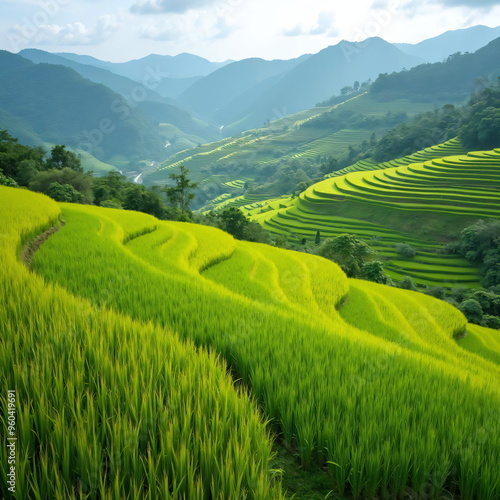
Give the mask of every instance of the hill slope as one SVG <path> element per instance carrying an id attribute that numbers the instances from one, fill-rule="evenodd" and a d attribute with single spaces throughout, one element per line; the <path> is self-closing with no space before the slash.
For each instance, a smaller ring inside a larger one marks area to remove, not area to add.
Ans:
<path id="1" fill-rule="evenodd" d="M 254 208 L 250 213 L 269 230 L 287 234 L 295 240 L 305 237 L 312 240 L 318 229 L 325 238 L 348 232 L 355 234 L 369 243 L 386 259 L 385 265 L 390 275 L 397 279 L 410 275 L 417 283 L 438 286 L 479 286 L 479 273 L 464 260 L 438 253 L 443 244 L 458 236 L 459 232 L 479 218 L 499 217 L 500 211 L 500 196 L 498 189 L 500 178 L 500 150 L 485 152 L 472 152 L 466 155 L 456 155 L 461 149 L 456 140 L 446 143 L 398 160 L 377 164 L 363 161 L 326 180 L 312 186 L 294 200 L 282 201 L 284 208 L 278 208 L 277 204 L 265 205 L 261 208 Z M 407 242 L 417 249 L 416 258 L 406 259 L 396 253 L 395 246 L 399 242 Z"/>
<path id="2" fill-rule="evenodd" d="M 94 445 L 88 464 L 109 463 L 96 487 L 113 498 L 132 489 L 139 497 L 152 484 L 176 498 L 203 498 L 201 493 L 235 499 L 249 487 L 256 498 L 278 498 L 278 492 L 271 489 L 262 460 L 269 450 L 255 420 L 224 420 L 253 414 L 245 399 L 238 409 L 236 400 L 217 411 L 218 396 L 209 389 L 218 381 L 214 365 L 200 387 L 187 397 L 196 410 L 180 405 L 185 418 L 177 420 L 177 396 L 195 387 L 198 361 L 207 363 L 204 346 L 216 351 L 230 366 L 236 378 L 248 386 L 277 435 L 279 443 L 296 454 L 304 471 L 319 471 L 325 484 L 338 496 L 346 494 L 367 498 L 403 496 L 408 490 L 425 491 L 432 477 L 433 492 L 492 499 L 500 493 L 496 475 L 500 443 L 498 365 L 477 354 L 459 348 L 453 337 L 469 328 L 458 310 L 424 295 L 346 279 L 336 264 L 316 257 L 234 240 L 216 229 L 191 224 L 162 222 L 143 214 L 71 205 L 60 205 L 66 225 L 40 248 L 33 261 L 33 270 L 54 286 L 41 293 L 41 278 L 26 272 L 10 273 L 11 266 L 3 267 L 0 291 L 13 295 L 7 302 L 9 322 L 2 322 L 2 337 L 12 343 L 19 326 L 28 325 L 29 338 L 60 319 L 43 313 L 56 297 L 63 320 L 76 324 L 71 332 L 61 327 L 58 336 L 45 335 L 47 350 L 70 362 L 90 363 L 88 371 L 74 369 L 75 391 L 53 390 L 62 384 L 40 387 L 41 376 L 26 378 L 29 371 L 3 371 L 2 385 L 34 389 L 29 393 L 49 404 L 30 421 L 23 420 L 23 442 L 31 447 L 36 435 L 43 454 L 30 454 L 18 483 L 28 489 L 37 486 L 71 489 L 86 468 L 68 471 L 56 454 L 77 445 L 71 429 L 73 414 L 51 424 L 52 404 L 59 408 L 89 384 L 87 404 L 78 406 L 77 416 L 90 422 L 77 431 Z M 5 249 L 13 266 L 20 233 L 50 225 L 57 221 L 58 211 L 53 203 L 42 203 L 39 195 L 21 192 L 15 213 L 25 215 L 12 217 L 17 191 L 1 187 L 3 232 L 12 235 Z M 150 419 L 145 446 L 123 445 L 120 440 L 137 408 L 143 417 L 163 410 L 167 396 L 169 404 L 165 420 Z M 35 326 L 25 315 L 19 322 L 19 295 L 22 285 L 26 301 L 32 288 L 44 301 L 27 310 L 40 312 Z M 7 366 L 24 365 L 32 355 L 27 342 L 15 349 L 2 350 Z M 106 411 L 107 429 L 98 428 L 91 396 L 95 386 L 98 411 L 120 404 L 121 413 Z M 157 327 L 176 331 L 186 342 L 185 350 L 164 357 L 167 342 L 175 347 L 179 339 L 175 334 L 156 336 Z M 166 359 L 187 375 L 182 384 L 160 364 Z M 40 374 L 47 376 L 55 366 L 43 356 L 33 361 Z M 120 323 L 131 330 L 131 335 L 108 323 L 115 312 L 123 315 Z M 136 344 L 135 324 L 148 324 L 141 347 Z M 230 456 L 221 468 L 206 460 L 218 460 L 221 443 Z M 233 462 L 246 445 L 255 452 L 248 462 Z M 115 470 L 115 455 L 111 451 L 121 449 L 130 460 Z M 34 415 L 25 408 L 31 398 L 19 396 L 20 415 Z M 182 450 L 186 461 L 166 462 L 164 457 L 177 456 L 174 450 Z M 187 359 L 192 340 L 200 347 L 199 354 Z M 170 423 L 170 441 L 156 441 Z M 175 394 L 168 396 L 161 384 L 166 377 Z M 98 349 L 88 345 L 100 331 Z M 157 407 L 149 405 L 149 395 L 158 395 Z M 46 461 L 44 451 L 49 435 L 52 444 Z M 102 314 L 102 324 L 93 311 L 103 305 Z M 91 334 L 81 327 L 83 321 L 92 324 Z M 151 392 L 138 387 L 147 379 Z M 34 218 L 29 196 L 38 210 Z M 246 425 L 254 425 L 254 434 L 248 434 Z M 346 296 L 351 300 L 337 312 Z M 85 303 L 86 314 L 75 308 Z M 140 460 L 149 452 L 144 469 Z M 220 432 L 231 432 L 222 441 Z M 191 487 L 198 495 L 184 492 Z M 29 434 L 34 425 L 40 432 Z M 89 448 L 77 447 L 78 454 Z"/>
<path id="3" fill-rule="evenodd" d="M 422 62 L 419 58 L 405 54 L 392 45 L 379 38 L 371 38 L 360 44 L 343 41 L 336 45 L 327 48 L 309 57 L 287 72 L 270 86 L 263 88 L 261 93 L 257 96 L 242 109 L 238 117 L 232 117 L 234 124 L 229 129 L 232 134 L 259 126 L 268 120 L 308 109 L 330 97 L 339 94 L 344 86 L 353 84 L 356 80 L 361 82 L 376 78 L 380 73 L 398 71 L 405 67 L 410 68 Z M 222 123 L 227 126 L 232 124 Z"/>
<path id="4" fill-rule="evenodd" d="M 446 100 L 453 102 L 463 101 L 469 98 L 472 93 L 483 88 L 494 85 L 500 75 L 500 38 L 497 38 L 472 54 L 454 55 L 444 62 L 420 65 L 410 70 L 388 75 L 388 74 L 381 75 L 373 84 L 371 88 L 373 95 L 382 100 L 389 100 L 406 98 L 419 102 L 430 102 Z"/>
<path id="5" fill-rule="evenodd" d="M 157 129 L 152 120 L 139 111 L 132 108 L 124 98 L 105 87 L 86 80 L 73 70 L 62 66 L 43 64 L 37 65 L 20 56 L 4 51 L 0 51 L 0 107 L 16 118 L 23 121 L 46 142 L 64 144 L 86 150 L 102 160 L 106 160 L 116 154 L 131 156 L 136 155 L 140 158 L 159 158 L 163 151 L 163 144 Z M 9 124 L 3 123 L 3 127 L 8 128 Z"/>

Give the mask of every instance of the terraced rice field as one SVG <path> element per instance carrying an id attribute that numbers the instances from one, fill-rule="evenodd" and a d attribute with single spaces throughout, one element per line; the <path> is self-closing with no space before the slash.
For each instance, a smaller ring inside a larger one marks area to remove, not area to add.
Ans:
<path id="1" fill-rule="evenodd" d="M 21 451 L 19 489 L 34 498 L 163 498 L 282 498 L 279 484 L 271 478 L 271 438 L 295 454 L 303 470 L 321 471 L 334 496 L 356 498 L 424 497 L 431 487 L 436 498 L 447 491 L 465 498 L 492 500 L 499 498 L 498 459 L 500 451 L 500 373 L 490 352 L 500 352 L 491 340 L 496 331 L 471 329 L 459 311 L 428 296 L 348 279 L 334 263 L 317 257 L 235 240 L 217 229 L 184 223 L 162 222 L 144 214 L 68 204 L 57 204 L 38 194 L 0 187 L 0 225 L 3 237 L 0 294 L 3 320 L 0 324 L 2 399 L 8 388 L 17 387 Z M 56 223 L 61 216 L 66 224 L 36 251 L 30 272 L 15 258 L 25 241 Z M 473 343 L 463 350 L 453 336 L 472 331 Z M 478 347 L 477 337 L 488 344 L 488 353 Z M 229 372 L 239 381 L 232 385 Z"/>
<path id="2" fill-rule="evenodd" d="M 333 176 L 310 187 L 288 208 L 253 215 L 266 228 L 276 233 L 287 234 L 293 242 L 305 237 L 312 240 L 319 229 L 323 238 L 332 237 L 346 232 L 356 234 L 376 249 L 382 257 L 388 259 L 385 264 L 389 275 L 396 279 L 410 275 L 417 284 L 449 286 L 479 286 L 479 272 L 462 259 L 439 253 L 447 234 L 457 235 L 460 229 L 480 218 L 498 217 L 500 213 L 500 150 L 439 157 L 460 147 L 455 140 L 402 159 L 373 166 L 367 161 L 354 165 L 346 175 Z M 395 245 L 405 241 L 418 251 L 414 259 L 403 259 L 395 253 Z M 416 164 L 410 161 L 429 158 Z"/>

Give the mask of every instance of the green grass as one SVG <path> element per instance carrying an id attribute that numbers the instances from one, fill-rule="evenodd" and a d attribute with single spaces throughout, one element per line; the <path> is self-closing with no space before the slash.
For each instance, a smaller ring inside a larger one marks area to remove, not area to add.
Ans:
<path id="1" fill-rule="evenodd" d="M 0 187 L 1 233 L 5 238 L 0 296 L 7 320 L 0 323 L 2 388 L 19 387 L 20 442 L 25 446 L 19 483 L 34 498 L 37 488 L 41 498 L 78 498 L 78 484 L 85 484 L 87 498 L 282 498 L 272 468 L 283 468 L 283 484 L 305 499 L 330 493 L 330 497 L 368 498 L 421 497 L 432 486 L 436 498 L 449 492 L 464 498 L 496 499 L 500 493 L 497 472 L 500 437 L 498 366 L 490 359 L 460 347 L 454 337 L 469 328 L 463 315 L 450 305 L 424 295 L 347 279 L 338 266 L 319 257 L 233 239 L 215 228 L 158 220 L 145 214 L 80 205 L 56 204 L 42 195 Z M 30 273 L 15 257 L 23 243 L 62 217 L 66 224 L 37 250 Z M 272 459 L 270 431 L 279 456 Z"/>

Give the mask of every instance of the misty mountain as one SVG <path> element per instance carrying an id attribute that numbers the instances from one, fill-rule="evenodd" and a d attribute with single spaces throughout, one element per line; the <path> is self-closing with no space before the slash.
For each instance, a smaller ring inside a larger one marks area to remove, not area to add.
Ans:
<path id="1" fill-rule="evenodd" d="M 128 78 L 116 74 L 108 70 L 85 64 L 82 64 L 48 52 L 35 49 L 25 49 L 18 54 L 35 63 L 45 63 L 61 65 L 72 68 L 85 78 L 91 81 L 105 85 L 126 98 L 133 106 L 137 106 L 151 116 L 159 123 L 168 123 L 174 125 L 181 130 L 189 134 L 194 134 L 200 136 L 210 136 L 211 132 L 207 126 L 203 126 L 199 121 L 195 121 L 187 111 L 179 107 L 174 100 L 160 96 L 155 90 L 165 82 L 152 79 L 146 82 L 146 86 Z"/>
<path id="2" fill-rule="evenodd" d="M 379 100 L 409 99 L 416 102 L 444 102 L 457 103 L 469 99 L 472 93 L 479 89 L 496 84 L 500 75 L 500 37 L 472 54 L 457 54 L 450 57 L 444 62 L 423 64 L 410 70 L 392 74 L 383 74 L 372 84 L 371 91 Z"/>
<path id="3" fill-rule="evenodd" d="M 136 81 L 140 82 L 151 73 L 161 74 L 162 78 L 178 78 L 182 79 L 203 76 L 205 76 L 233 61 L 217 62 L 212 62 L 195 55 L 184 53 L 175 56 L 151 54 L 142 58 L 121 63 L 114 63 L 97 59 L 90 56 L 85 56 L 69 53 L 58 53 L 58 55 L 83 64 L 88 64 L 109 70 L 116 74 L 124 76 Z"/>
<path id="4" fill-rule="evenodd" d="M 96 83 L 100 83 L 119 93 L 132 101 L 135 93 L 141 93 L 141 99 L 165 102 L 164 98 L 154 91 L 159 84 L 153 80 L 147 89 L 144 85 L 140 88 L 140 83 L 129 78 L 116 74 L 109 70 L 87 64 L 82 64 L 55 54 L 36 49 L 24 49 L 17 54 L 37 64 L 42 63 L 61 65 L 74 69 L 82 76 Z"/>
<path id="5" fill-rule="evenodd" d="M 271 78 L 282 75 L 308 58 L 310 56 L 306 55 L 299 58 L 290 60 L 275 60 L 269 61 L 258 58 L 250 58 L 227 65 L 195 83 L 179 97 L 179 102 L 206 117 L 214 119 L 218 113 L 227 106 L 238 96 L 245 93 L 261 83 Z"/>
<path id="6" fill-rule="evenodd" d="M 163 152 L 163 144 L 153 120 L 141 111 L 132 107 L 123 97 L 104 86 L 85 79 L 74 70 L 60 65 L 36 64 L 20 56 L 4 51 L 0 51 L 0 108 L 1 128 L 9 130 L 12 123 L 14 131 L 25 125 L 27 133 L 35 134 L 47 142 L 62 144 L 86 150 L 104 161 L 115 155 L 136 156 L 140 158 L 160 158 Z M 9 123 L 9 116 L 15 118 L 14 122 Z"/>
<path id="7" fill-rule="evenodd" d="M 340 93 L 342 88 L 357 81 L 361 82 L 376 78 L 380 73 L 410 68 L 421 63 L 421 59 L 404 53 L 389 43 L 379 38 L 372 38 L 360 43 L 341 42 L 307 58 L 279 77 L 261 84 L 261 92 L 249 89 L 240 89 L 240 97 L 235 90 L 232 95 L 236 95 L 226 108 L 219 109 L 217 115 L 221 119 L 225 117 L 230 118 L 231 122 L 220 123 L 227 126 L 226 133 L 234 134 L 244 130 L 260 126 L 267 120 L 273 120 L 283 116 L 314 107 L 317 103 Z M 212 101 L 212 94 L 205 97 Z M 234 109 L 238 109 L 238 115 L 234 115 Z M 194 85 L 201 85 L 203 80 Z M 224 69 L 230 69 L 231 65 Z"/>
<path id="8" fill-rule="evenodd" d="M 492 28 L 480 25 L 474 27 L 458 30 L 448 31 L 438 36 L 423 41 L 417 44 L 405 44 L 407 43 L 393 44 L 408 54 L 416 56 L 421 58 L 428 62 L 440 62 L 446 59 L 450 55 L 459 52 L 474 52 L 500 36 L 500 27 Z"/>

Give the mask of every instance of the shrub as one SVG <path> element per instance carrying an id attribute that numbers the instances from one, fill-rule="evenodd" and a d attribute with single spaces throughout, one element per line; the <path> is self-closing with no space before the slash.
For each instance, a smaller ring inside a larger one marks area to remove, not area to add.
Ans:
<path id="1" fill-rule="evenodd" d="M 396 252 L 404 257 L 409 258 L 413 258 L 416 254 L 416 252 L 414 248 L 410 245 L 406 243 L 398 243 L 395 248 Z"/>
<path id="2" fill-rule="evenodd" d="M 480 304 L 477 300 L 472 299 L 468 299 L 460 304 L 459 308 L 469 321 L 476 324 L 481 324 L 483 320 L 483 310 Z"/>
<path id="3" fill-rule="evenodd" d="M 412 278 L 408 276 L 405 276 L 401 282 L 399 284 L 399 288 L 405 289 L 408 290 L 417 291 L 417 288 Z"/>

